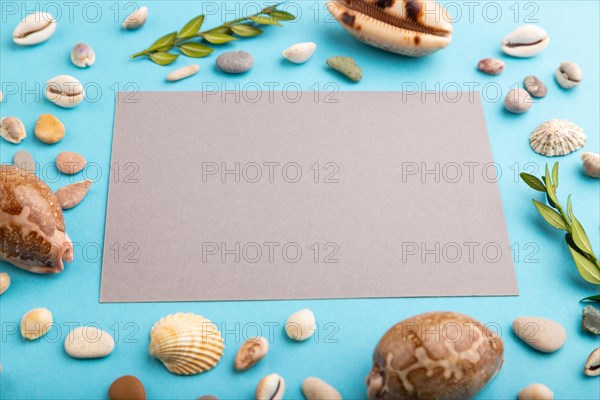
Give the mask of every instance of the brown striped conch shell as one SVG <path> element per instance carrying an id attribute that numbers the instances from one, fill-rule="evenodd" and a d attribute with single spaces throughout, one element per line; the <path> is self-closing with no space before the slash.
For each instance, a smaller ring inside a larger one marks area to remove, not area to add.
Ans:
<path id="1" fill-rule="evenodd" d="M 192 375 L 208 371 L 217 365 L 223 353 L 224 346 L 222 337 L 216 326 L 209 320 L 199 315 L 188 313 L 176 313 L 163 318 L 154 325 L 150 333 L 150 354 L 154 357 L 159 359 L 170 372 L 180 375 Z"/>
<path id="2" fill-rule="evenodd" d="M 64 268 L 63 261 L 72 262 L 74 257 L 73 246 L 66 232 L 63 214 L 57 198 L 47 184 L 31 173 L 14 166 L 0 164 L 0 259 L 23 269 L 36 273 L 60 273 Z"/>
<path id="3" fill-rule="evenodd" d="M 446 10 L 439 4 L 432 0 L 328 0 L 327 7 L 330 13 L 349 33 L 362 42 L 387 51 L 413 57 L 418 57 L 430 54 L 446 47 L 450 44 L 452 33 L 452 21 Z"/>
<path id="4" fill-rule="evenodd" d="M 479 392 L 487 382 L 497 374 L 503 363 L 503 340 L 479 322 L 465 315 L 452 312 L 432 312 L 415 316 L 402 321 L 386 332 L 379 342 L 373 354 L 373 366 L 366 380 L 369 400 L 382 399 L 404 399 L 408 400 L 431 399 L 469 399 Z"/>

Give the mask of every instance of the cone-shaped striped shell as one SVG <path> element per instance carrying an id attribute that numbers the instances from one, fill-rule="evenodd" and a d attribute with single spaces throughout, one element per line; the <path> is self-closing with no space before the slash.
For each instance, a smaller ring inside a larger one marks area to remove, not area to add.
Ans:
<path id="1" fill-rule="evenodd" d="M 219 361 L 223 353 L 224 346 L 222 337 L 216 326 L 209 320 L 201 316 L 190 313 L 176 313 L 160 319 L 153 327 L 150 333 L 150 354 L 159 359 L 170 372 L 180 375 L 193 375 L 207 371 L 215 367 Z"/>

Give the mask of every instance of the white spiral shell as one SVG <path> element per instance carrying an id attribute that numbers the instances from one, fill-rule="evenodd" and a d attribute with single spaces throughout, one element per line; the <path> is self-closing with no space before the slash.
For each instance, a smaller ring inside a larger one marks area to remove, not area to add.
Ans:
<path id="1" fill-rule="evenodd" d="M 216 326 L 209 320 L 199 315 L 191 313 L 176 313 L 160 319 L 153 327 L 150 333 L 151 338 L 149 351 L 152 356 L 159 359 L 170 372 L 180 375 L 192 375 L 208 371 L 216 366 L 223 354 L 224 346 L 222 337 Z"/>

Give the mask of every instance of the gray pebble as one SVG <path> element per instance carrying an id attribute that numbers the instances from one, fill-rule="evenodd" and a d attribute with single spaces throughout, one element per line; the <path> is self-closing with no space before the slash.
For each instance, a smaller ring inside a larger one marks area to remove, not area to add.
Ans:
<path id="1" fill-rule="evenodd" d="M 511 89 L 508 93 L 505 100 L 505 108 L 509 111 L 513 113 L 520 114 L 525 112 L 531 108 L 532 104 L 532 99 L 529 93 L 523 89 L 519 88 Z"/>
<path id="2" fill-rule="evenodd" d="M 35 162 L 30 153 L 24 150 L 22 150 L 15 153 L 13 157 L 13 164 L 19 168 L 27 171 L 35 174 L 36 168 Z"/>
<path id="3" fill-rule="evenodd" d="M 222 54 L 217 58 L 216 63 L 217 67 L 222 71 L 227 73 L 236 74 L 243 73 L 249 70 L 253 67 L 254 61 L 253 57 L 250 53 L 243 51 L 230 51 Z"/>
<path id="4" fill-rule="evenodd" d="M 582 329 L 586 332 L 588 332 L 596 335 L 600 335 L 600 310 L 591 305 L 589 305 L 583 308 L 582 319 Z"/>
<path id="5" fill-rule="evenodd" d="M 547 88 L 543 82 L 538 78 L 534 76 L 527 76 L 524 81 L 524 86 L 531 96 L 538 98 L 544 98 L 547 94 Z"/>

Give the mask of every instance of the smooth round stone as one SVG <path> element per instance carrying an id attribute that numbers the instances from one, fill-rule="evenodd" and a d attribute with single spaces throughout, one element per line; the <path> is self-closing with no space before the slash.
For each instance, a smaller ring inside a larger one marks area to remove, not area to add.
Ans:
<path id="1" fill-rule="evenodd" d="M 65 151 L 58 154 L 56 161 L 56 166 L 58 170 L 65 174 L 75 174 L 83 170 L 86 165 L 86 159 L 81 155 L 77 153 Z"/>
<path id="2" fill-rule="evenodd" d="M 22 150 L 15 153 L 13 157 L 13 164 L 23 170 L 33 173 L 35 173 L 36 169 L 35 161 L 34 160 L 30 153 L 24 150 Z"/>
<path id="3" fill-rule="evenodd" d="M 249 70 L 253 67 L 254 61 L 253 57 L 250 53 L 243 51 L 230 51 L 222 54 L 217 58 L 216 63 L 217 67 L 222 71 L 227 73 L 236 74 L 243 73 Z"/>
<path id="4" fill-rule="evenodd" d="M 88 326 L 84 327 L 79 327 L 70 332 L 64 342 L 65 350 L 71 357 L 80 359 L 101 358 L 111 354 L 115 345 L 113 337 L 108 333 L 95 327 Z"/>
<path id="5" fill-rule="evenodd" d="M 531 108 L 532 104 L 532 99 L 529 93 L 525 90 L 520 88 L 516 88 L 509 91 L 505 99 L 505 108 L 509 111 L 516 114 L 520 114 L 526 112 Z"/>
<path id="6" fill-rule="evenodd" d="M 513 330 L 517 336 L 529 345 L 539 351 L 548 353 L 559 350 L 563 345 L 566 340 L 567 334 L 562 325 L 552 320 L 539 317 L 519 317 L 514 320 L 513 325 Z"/>
<path id="7" fill-rule="evenodd" d="M 110 400 L 146 400 L 146 394 L 144 386 L 140 380 L 134 376 L 127 375 L 119 378 L 111 384 L 108 395 Z"/>
<path id="8" fill-rule="evenodd" d="M 65 134 L 65 127 L 62 123 L 58 118 L 51 114 L 42 114 L 36 123 L 34 130 L 35 135 L 38 139 L 44 143 L 49 144 L 53 144 L 58 142 L 64 138 Z"/>
<path id="9" fill-rule="evenodd" d="M 535 384 L 531 384 L 521 390 L 518 394 L 518 400 L 553 400 L 554 396 L 553 392 L 546 386 L 542 384 L 537 383 Z"/>

